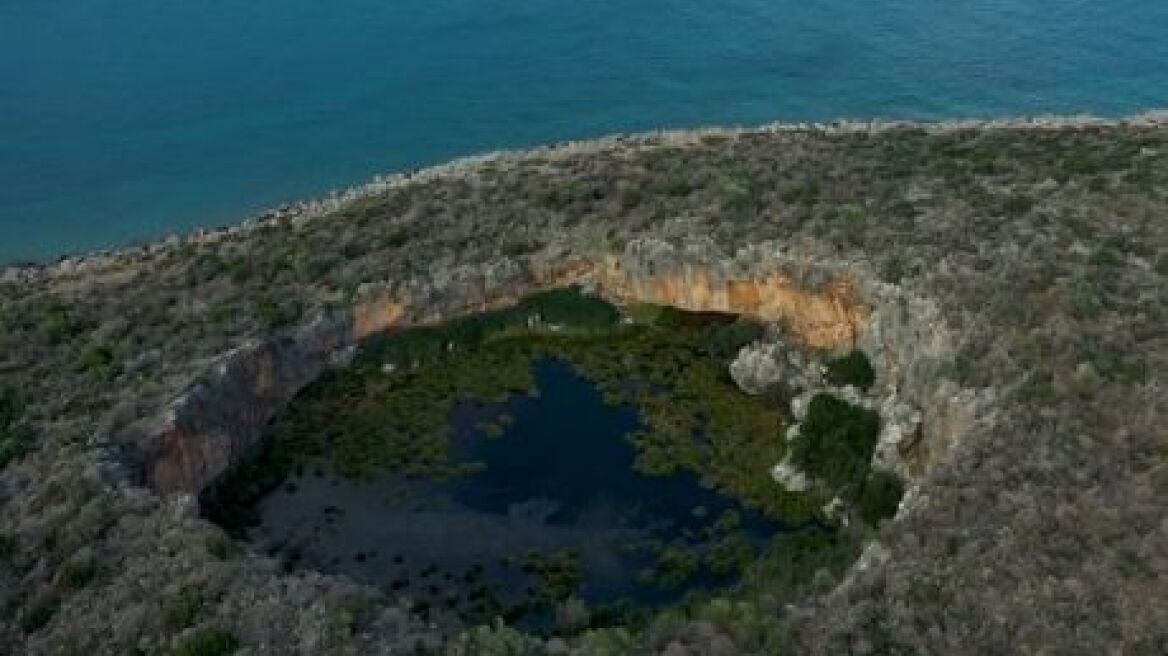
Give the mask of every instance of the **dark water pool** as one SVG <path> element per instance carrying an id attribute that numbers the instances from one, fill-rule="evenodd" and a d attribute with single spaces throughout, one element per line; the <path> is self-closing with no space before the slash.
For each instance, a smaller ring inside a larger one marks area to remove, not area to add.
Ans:
<path id="1" fill-rule="evenodd" d="M 636 453 L 628 435 L 639 428 L 638 411 L 628 406 L 606 406 L 596 388 L 561 361 L 545 360 L 534 363 L 538 395 L 516 395 L 503 404 L 463 403 L 453 412 L 453 459 L 482 464 L 479 471 L 447 481 L 425 481 L 390 473 L 371 481 L 349 481 L 317 468 L 295 477 L 260 503 L 261 524 L 250 531 L 250 538 L 287 557 L 291 565 L 347 574 L 413 600 L 419 608 L 439 617 L 477 620 L 500 614 L 519 624 L 546 625 L 556 603 L 572 595 L 584 601 L 597 613 L 619 601 L 649 607 L 677 600 L 690 590 L 731 584 L 750 551 L 764 544 L 776 527 L 729 498 L 704 487 L 694 475 L 643 476 L 633 468 Z"/>

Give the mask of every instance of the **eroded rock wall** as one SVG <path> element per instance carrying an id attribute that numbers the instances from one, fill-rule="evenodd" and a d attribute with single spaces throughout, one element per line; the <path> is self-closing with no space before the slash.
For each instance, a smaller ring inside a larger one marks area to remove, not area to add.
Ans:
<path id="1" fill-rule="evenodd" d="M 327 365 L 344 355 L 352 340 L 349 318 L 322 316 L 290 337 L 252 341 L 222 356 L 203 376 L 172 403 L 161 430 L 147 452 L 147 478 L 152 487 L 162 492 L 199 491 L 246 453 L 257 442 L 264 427 L 278 409 L 286 405 L 298 391 L 321 374 Z"/>
<path id="2" fill-rule="evenodd" d="M 618 301 L 655 303 L 695 311 L 714 311 L 735 313 L 782 325 L 792 337 L 810 347 L 824 349 L 838 349 L 852 347 L 858 339 L 869 311 L 856 292 L 853 275 L 844 268 L 824 266 L 829 278 L 814 290 L 804 286 L 791 275 L 780 253 L 769 248 L 746 249 L 730 257 L 722 256 L 710 244 L 697 243 L 681 249 L 657 240 L 642 240 L 631 244 L 621 256 L 604 258 L 595 276 L 600 287 Z"/>

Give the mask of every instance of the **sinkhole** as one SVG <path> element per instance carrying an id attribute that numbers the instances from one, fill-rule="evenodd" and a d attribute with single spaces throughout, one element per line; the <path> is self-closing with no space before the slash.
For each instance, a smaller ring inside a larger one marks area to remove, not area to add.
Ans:
<path id="1" fill-rule="evenodd" d="M 894 511 L 900 487 L 868 469 L 880 419 L 873 412 L 823 394 L 813 399 L 802 438 L 789 442 L 787 403 L 795 391 L 779 384 L 752 395 L 738 389 L 727 367 L 744 346 L 776 336 L 773 329 L 743 317 L 646 305 L 620 307 L 573 288 L 535 294 L 511 308 L 385 334 L 364 342 L 350 366 L 326 372 L 273 419 L 256 451 L 204 491 L 200 503 L 206 516 L 293 570 L 306 568 L 353 577 L 404 601 L 430 621 L 453 627 L 502 621 L 534 632 L 563 634 L 590 628 L 643 623 L 659 610 L 722 596 L 800 595 L 820 572 L 841 572 L 857 555 L 862 534 Z M 791 458 L 822 483 L 794 490 L 775 481 L 773 466 Z M 854 502 L 862 519 L 847 527 L 831 521 L 823 508 L 842 497 Z M 854 355 L 838 360 L 840 372 L 863 368 Z"/>

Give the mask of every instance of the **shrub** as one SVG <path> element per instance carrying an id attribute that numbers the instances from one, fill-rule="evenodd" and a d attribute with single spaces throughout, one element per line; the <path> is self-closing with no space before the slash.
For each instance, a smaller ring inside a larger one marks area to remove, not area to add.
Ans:
<path id="1" fill-rule="evenodd" d="M 91 347 L 85 351 L 79 359 L 78 366 L 81 371 L 96 373 L 100 378 L 110 378 L 114 373 L 115 356 L 112 348 L 104 344 L 100 344 Z"/>
<path id="2" fill-rule="evenodd" d="M 281 301 L 268 297 L 262 297 L 256 301 L 255 307 L 256 315 L 262 325 L 269 329 L 276 329 L 294 324 L 301 316 L 303 309 L 301 303 L 295 299 Z"/>
<path id="3" fill-rule="evenodd" d="M 50 594 L 41 597 L 25 609 L 19 621 L 22 631 L 27 634 L 32 634 L 49 623 L 59 607 L 59 601 L 55 595 Z"/>
<path id="4" fill-rule="evenodd" d="M 795 464 L 802 470 L 824 481 L 834 490 L 844 490 L 846 496 L 852 496 L 859 490 L 866 476 L 879 431 L 879 416 L 877 412 L 853 405 L 828 394 L 817 394 L 811 401 L 806 419 L 801 428 L 800 436 L 792 445 L 792 457 Z"/>
<path id="5" fill-rule="evenodd" d="M 728 362 L 733 359 L 741 348 L 761 338 L 765 332 L 763 325 L 757 322 L 743 319 L 713 328 L 705 341 L 705 346 L 712 357 Z"/>
<path id="6" fill-rule="evenodd" d="M 16 539 L 10 535 L 0 534 L 0 564 L 7 564 L 16 552 L 17 546 Z"/>
<path id="7" fill-rule="evenodd" d="M 875 381 L 875 373 L 868 358 L 862 351 L 855 350 L 846 355 L 830 360 L 827 364 L 827 379 L 831 384 L 839 386 L 848 385 L 853 385 L 862 389 L 867 390 Z"/>
<path id="8" fill-rule="evenodd" d="M 868 476 L 863 486 L 858 505 L 860 514 L 865 523 L 876 528 L 882 520 L 893 516 L 896 512 L 904 492 L 903 485 L 898 477 L 892 473 L 880 471 L 873 471 Z"/>
<path id="9" fill-rule="evenodd" d="M 15 389 L 8 387 L 0 388 L 0 468 L 27 452 L 31 443 L 31 436 L 29 430 L 24 426 L 20 424 L 20 418 L 23 413 L 23 404 Z"/>
<path id="10" fill-rule="evenodd" d="M 1124 263 L 1124 258 L 1114 249 L 1107 246 L 1100 246 L 1093 251 L 1088 259 L 1089 264 L 1094 266 L 1109 267 L 1118 266 Z"/>
<path id="11" fill-rule="evenodd" d="M 67 563 L 62 569 L 59 580 L 64 587 L 72 589 L 79 589 L 84 587 L 90 583 L 96 576 L 97 572 L 97 567 L 95 563 L 92 559 L 87 558 L 83 560 Z"/>
<path id="12" fill-rule="evenodd" d="M 223 656 L 235 652 L 239 646 L 238 639 L 231 633 L 215 627 L 206 627 L 197 630 L 188 635 L 173 649 L 169 652 L 170 656 Z"/>
<path id="13" fill-rule="evenodd" d="M 718 188 L 719 196 L 724 207 L 733 210 L 743 210 L 749 207 L 754 201 L 754 193 L 751 182 L 745 175 L 737 174 L 724 177 L 720 180 Z"/>
<path id="14" fill-rule="evenodd" d="M 693 191 L 693 186 L 689 179 L 678 174 L 667 181 L 665 189 L 665 193 L 670 196 L 679 197 L 684 197 L 689 195 Z"/>
<path id="15" fill-rule="evenodd" d="M 203 597 L 201 589 L 191 586 L 187 586 L 182 589 L 177 596 L 170 601 L 164 611 L 164 620 L 168 627 L 175 630 L 181 630 L 192 625 L 203 607 Z"/>
<path id="16" fill-rule="evenodd" d="M 46 310 L 37 323 L 37 330 L 42 334 L 46 335 L 51 343 L 56 344 L 70 339 L 79 333 L 84 328 L 72 315 L 67 308 L 61 305 L 56 305 Z"/>

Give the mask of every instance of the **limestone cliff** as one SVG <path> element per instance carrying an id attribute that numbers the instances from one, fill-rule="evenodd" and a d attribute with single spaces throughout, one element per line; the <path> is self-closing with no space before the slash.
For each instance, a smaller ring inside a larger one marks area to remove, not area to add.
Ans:
<path id="1" fill-rule="evenodd" d="M 787 271 L 779 260 L 768 257 L 753 259 L 749 250 L 731 257 L 720 256 L 706 244 L 680 250 L 660 241 L 644 240 L 631 243 L 622 256 L 605 258 L 596 271 L 596 279 L 602 290 L 619 302 L 640 302 L 674 306 L 685 310 L 726 312 L 744 315 L 783 326 L 792 337 L 810 347 L 824 349 L 848 348 L 856 344 L 868 311 L 857 295 L 854 283 L 847 272 L 840 271 L 818 290 L 802 288 Z"/>

